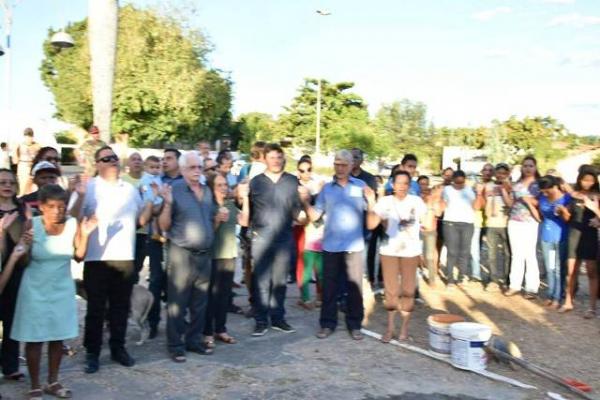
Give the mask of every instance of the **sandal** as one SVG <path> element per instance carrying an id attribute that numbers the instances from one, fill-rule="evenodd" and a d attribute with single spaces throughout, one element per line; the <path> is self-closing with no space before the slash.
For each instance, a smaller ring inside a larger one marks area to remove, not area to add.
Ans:
<path id="1" fill-rule="evenodd" d="M 8 375 L 4 375 L 5 380 L 21 382 L 24 381 L 25 377 L 25 375 L 24 373 L 16 372 Z"/>
<path id="2" fill-rule="evenodd" d="M 43 391 L 40 389 L 33 389 L 28 392 L 28 399 L 31 400 L 42 400 L 43 398 Z"/>
<path id="3" fill-rule="evenodd" d="M 216 346 L 214 337 L 210 336 L 206 336 L 204 340 L 204 344 L 207 348 L 212 349 L 214 349 Z"/>
<path id="4" fill-rule="evenodd" d="M 589 309 L 584 312 L 583 317 L 585 319 L 593 319 L 596 315 L 596 311 L 593 309 Z"/>
<path id="5" fill-rule="evenodd" d="M 218 334 L 216 335 L 216 339 L 224 343 L 229 344 L 236 344 L 237 342 L 237 340 L 233 337 L 229 335 L 226 333 L 221 333 L 223 334 Z"/>
<path id="6" fill-rule="evenodd" d="M 55 397 L 63 399 L 67 399 L 72 397 L 72 393 L 71 390 L 64 387 L 58 382 L 54 382 L 45 386 L 43 391 L 47 394 Z"/>
<path id="7" fill-rule="evenodd" d="M 392 340 L 393 336 L 393 332 L 385 332 L 381 337 L 380 341 L 387 344 L 388 343 Z"/>

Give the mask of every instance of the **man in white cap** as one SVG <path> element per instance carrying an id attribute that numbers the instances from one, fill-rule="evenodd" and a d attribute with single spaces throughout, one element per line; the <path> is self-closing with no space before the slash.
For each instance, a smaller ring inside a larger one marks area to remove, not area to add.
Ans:
<path id="1" fill-rule="evenodd" d="M 34 166 L 31 171 L 33 182 L 36 186 L 37 190 L 19 198 L 22 202 L 30 207 L 34 216 L 39 215 L 38 200 L 38 194 L 40 189 L 44 186 L 50 184 L 57 184 L 60 176 L 60 171 L 55 165 L 48 161 L 41 161 Z"/>

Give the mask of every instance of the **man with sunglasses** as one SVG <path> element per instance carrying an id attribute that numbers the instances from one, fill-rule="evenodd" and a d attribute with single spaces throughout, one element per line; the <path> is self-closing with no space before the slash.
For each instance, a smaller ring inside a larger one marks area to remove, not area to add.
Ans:
<path id="1" fill-rule="evenodd" d="M 105 318 L 109 319 L 111 359 L 128 368 L 136 363 L 125 349 L 127 323 L 130 307 L 130 298 L 134 280 L 134 254 L 137 225 L 144 226 L 151 218 L 153 209 L 151 201 L 144 205 L 139 191 L 130 184 L 120 179 L 120 168 L 119 159 L 110 146 L 104 146 L 97 150 L 94 157 L 98 175 L 89 181 L 85 190 L 80 193 L 83 197 L 81 209 L 74 209 L 73 215 L 89 217 L 94 216 L 98 219 L 98 227 L 90 236 L 84 267 L 83 282 L 88 295 L 87 313 L 85 319 L 84 344 L 86 348 L 86 373 L 96 373 L 99 368 L 99 357 L 102 345 L 103 327 Z"/>

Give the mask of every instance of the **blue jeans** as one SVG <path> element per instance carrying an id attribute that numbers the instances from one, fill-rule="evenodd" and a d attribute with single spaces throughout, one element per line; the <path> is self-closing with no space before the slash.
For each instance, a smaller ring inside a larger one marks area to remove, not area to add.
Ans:
<path id="1" fill-rule="evenodd" d="M 284 320 L 285 312 L 284 306 L 287 287 L 287 280 L 292 250 L 292 236 L 287 237 L 274 241 L 272 237 L 262 237 L 255 233 L 252 240 L 253 280 L 252 284 L 256 324 L 267 325 L 270 317 L 271 323 L 277 323 Z"/>
<path id="2" fill-rule="evenodd" d="M 567 241 L 557 242 L 549 242 L 541 241 L 545 267 L 547 272 L 547 280 L 548 286 L 547 293 L 548 299 L 559 302 L 563 296 L 565 272 L 565 264 L 567 252 Z"/>
<path id="3" fill-rule="evenodd" d="M 470 248 L 471 254 L 471 277 L 476 279 L 481 280 L 481 273 L 480 256 L 481 244 L 482 228 L 477 226 L 474 227 L 473 235 Z"/>

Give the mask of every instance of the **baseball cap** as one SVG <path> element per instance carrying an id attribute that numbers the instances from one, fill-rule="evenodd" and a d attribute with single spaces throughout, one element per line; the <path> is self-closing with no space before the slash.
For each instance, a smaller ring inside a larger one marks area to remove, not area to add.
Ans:
<path id="1" fill-rule="evenodd" d="M 60 175 L 60 172 L 57 167 L 53 164 L 47 161 L 41 161 L 36 164 L 33 168 L 30 175 L 35 176 L 38 172 L 43 171 L 52 171 L 56 173 L 58 175 Z"/>

